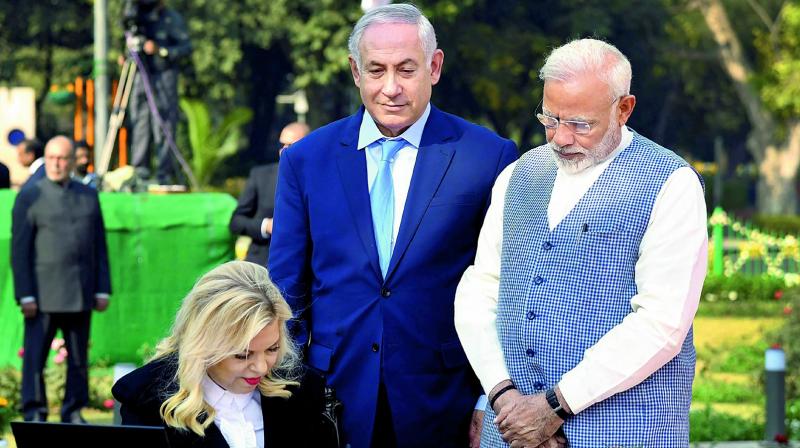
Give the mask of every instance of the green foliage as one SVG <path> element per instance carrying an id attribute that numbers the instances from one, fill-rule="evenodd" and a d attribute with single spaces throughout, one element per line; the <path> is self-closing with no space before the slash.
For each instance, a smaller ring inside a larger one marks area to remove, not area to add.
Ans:
<path id="1" fill-rule="evenodd" d="M 763 436 L 763 425 L 757 423 L 747 419 L 712 410 L 711 406 L 707 406 L 703 409 L 690 412 L 690 442 L 705 441 L 726 441 L 749 440 L 760 440 Z"/>
<path id="2" fill-rule="evenodd" d="M 758 387 L 754 388 L 739 384 L 732 383 L 724 381 L 716 381 L 705 377 L 701 376 L 695 379 L 692 394 L 693 401 L 697 403 L 760 403 L 764 400 L 762 391 Z"/>
<path id="3" fill-rule="evenodd" d="M 799 434 L 800 436 L 800 399 L 795 398 L 787 401 L 786 423 L 788 435 L 795 440 Z"/>
<path id="4" fill-rule="evenodd" d="M 192 152 L 191 161 L 192 170 L 201 188 L 209 185 L 214 173 L 222 161 L 234 154 L 241 148 L 242 127 L 252 119 L 252 111 L 247 108 L 236 108 L 223 117 L 218 126 L 214 126 L 208 106 L 200 100 L 180 99 L 180 105 L 187 118 L 189 139 Z"/>
<path id="5" fill-rule="evenodd" d="M 786 319 L 782 327 L 775 334 L 771 335 L 772 339 L 779 343 L 785 352 L 787 368 L 786 377 L 787 397 L 798 397 L 800 393 L 800 364 L 800 298 L 795 297 L 786 308 Z"/>
<path id="6" fill-rule="evenodd" d="M 697 312 L 697 316 L 708 317 L 771 317 L 780 316 L 785 306 L 784 301 L 765 301 L 761 302 L 743 301 L 736 301 L 732 302 L 727 300 L 714 302 L 702 301 L 701 302 Z"/>
<path id="7" fill-rule="evenodd" d="M 754 226 L 764 231 L 777 232 L 783 234 L 791 234 L 796 235 L 800 234 L 800 216 L 796 215 L 768 215 L 758 214 L 752 218 Z"/>
<path id="8" fill-rule="evenodd" d="M 792 119 L 796 119 L 800 114 L 800 37 L 800 5 L 796 2 L 783 2 L 776 19 L 776 28 L 771 30 L 762 28 L 755 30 L 755 45 L 759 52 L 761 64 L 763 69 L 756 81 L 761 88 L 761 92 L 766 104 L 780 116 Z"/>
<path id="9" fill-rule="evenodd" d="M 706 276 L 701 297 L 702 302 L 755 302 L 778 301 L 782 300 L 786 288 L 784 279 L 766 275 L 751 275 L 736 274 L 729 276 L 710 275 Z"/>
<path id="10" fill-rule="evenodd" d="M 11 367 L 0 368 L 0 437 L 7 430 L 9 422 L 19 416 L 21 383 L 21 374 L 19 370 Z"/>

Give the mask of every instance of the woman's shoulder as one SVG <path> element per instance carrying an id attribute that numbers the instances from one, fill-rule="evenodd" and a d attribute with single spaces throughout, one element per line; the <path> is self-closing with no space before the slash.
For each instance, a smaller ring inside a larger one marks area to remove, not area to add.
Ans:
<path id="1" fill-rule="evenodd" d="M 152 361 L 145 365 L 129 373 L 116 382 L 112 389 L 112 393 L 119 403 L 140 403 L 152 401 L 163 401 L 177 386 L 175 376 L 177 369 L 177 358 L 173 356 L 167 356 Z"/>

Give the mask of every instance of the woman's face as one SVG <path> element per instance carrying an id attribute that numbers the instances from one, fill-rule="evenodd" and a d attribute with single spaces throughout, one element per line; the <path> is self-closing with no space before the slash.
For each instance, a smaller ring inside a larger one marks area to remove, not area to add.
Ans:
<path id="1" fill-rule="evenodd" d="M 263 377 L 268 374 L 271 369 L 276 363 L 279 349 L 279 326 L 277 320 L 266 326 L 250 341 L 247 352 L 232 356 L 210 367 L 207 372 L 211 379 L 227 391 L 234 393 L 249 393 L 255 390 Z"/>

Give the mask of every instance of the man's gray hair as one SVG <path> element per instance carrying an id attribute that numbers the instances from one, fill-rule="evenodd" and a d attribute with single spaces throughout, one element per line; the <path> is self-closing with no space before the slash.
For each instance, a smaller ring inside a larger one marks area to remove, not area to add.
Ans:
<path id="1" fill-rule="evenodd" d="M 348 41 L 348 48 L 351 55 L 355 60 L 358 70 L 362 70 L 362 60 L 360 52 L 360 44 L 364 32 L 370 25 L 393 23 L 417 25 L 419 38 L 425 57 L 425 65 L 430 65 L 437 46 L 435 31 L 431 23 L 418 8 L 411 4 L 400 3 L 402 4 L 391 4 L 374 8 L 363 15 L 355 25 Z"/>
<path id="2" fill-rule="evenodd" d="M 612 100 L 630 93 L 630 88 L 632 73 L 630 62 L 615 46 L 597 39 L 577 39 L 553 50 L 547 58 L 539 73 L 539 78 L 544 81 L 551 80 L 562 82 L 570 81 L 581 75 L 588 74 L 593 74 L 597 76 L 609 86 Z"/>

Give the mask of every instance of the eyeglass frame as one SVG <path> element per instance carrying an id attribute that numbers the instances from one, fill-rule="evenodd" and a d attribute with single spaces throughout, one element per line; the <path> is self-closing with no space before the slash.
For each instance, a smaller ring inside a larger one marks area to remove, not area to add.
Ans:
<path id="1" fill-rule="evenodd" d="M 555 132 L 561 124 L 565 125 L 569 131 L 576 135 L 588 135 L 596 124 L 596 120 L 592 122 L 577 120 L 562 120 L 557 117 L 544 114 L 543 105 L 543 98 L 542 98 L 536 110 L 541 110 L 542 112 L 534 114 L 538 121 L 542 124 L 546 131 L 551 130 Z M 609 105 L 610 106 L 628 95 L 621 95 L 614 99 Z M 578 131 L 580 125 L 586 126 L 586 131 Z M 545 121 L 553 120 L 549 126 L 545 122 Z"/>

